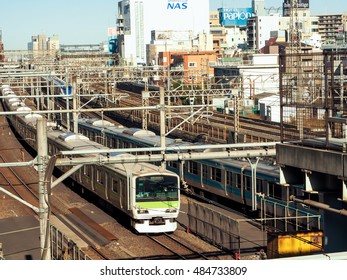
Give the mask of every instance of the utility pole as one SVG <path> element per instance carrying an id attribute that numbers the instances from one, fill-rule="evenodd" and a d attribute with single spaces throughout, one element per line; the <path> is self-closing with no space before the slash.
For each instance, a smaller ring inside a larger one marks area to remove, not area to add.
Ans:
<path id="1" fill-rule="evenodd" d="M 165 148 L 166 146 L 165 136 L 166 128 L 166 120 L 165 101 L 165 92 L 163 87 L 160 87 L 160 142 L 161 148 Z M 166 162 L 164 159 L 161 163 L 161 167 L 165 169 L 166 169 Z M 162 151 L 163 158 L 165 157 L 165 153 L 166 152 Z"/>
<path id="2" fill-rule="evenodd" d="M 40 233 L 41 260 L 51 260 L 50 232 L 49 214 L 49 207 L 48 182 L 45 181 L 45 173 L 47 165 L 48 154 L 47 133 L 47 123 L 46 119 L 37 119 L 37 147 L 38 152 L 37 159 L 38 170 L 39 180 L 39 211 Z"/>
<path id="3" fill-rule="evenodd" d="M 299 138 L 303 140 L 303 117 L 304 109 L 303 98 L 304 82 L 304 78 L 302 72 L 302 68 L 301 57 L 302 53 L 301 48 L 301 39 L 299 27 L 298 6 L 298 0 L 290 0 L 290 28 L 289 32 L 290 44 L 290 59 L 292 71 L 291 72 L 293 75 L 293 80 L 296 81 L 296 87 L 293 87 L 296 107 L 296 111 L 297 127 L 299 131 Z"/>

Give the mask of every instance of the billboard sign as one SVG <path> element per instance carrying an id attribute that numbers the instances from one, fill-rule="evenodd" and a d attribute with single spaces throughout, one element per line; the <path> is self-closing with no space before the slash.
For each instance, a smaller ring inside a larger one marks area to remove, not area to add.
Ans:
<path id="1" fill-rule="evenodd" d="M 283 5 L 283 16 L 290 16 L 290 12 L 291 2 L 293 0 L 284 0 Z M 298 4 L 298 9 L 300 10 L 309 9 L 309 0 L 297 0 Z"/>
<path id="2" fill-rule="evenodd" d="M 253 9 L 251 8 L 229 8 L 231 9 L 225 8 L 221 8 L 217 10 L 219 11 L 220 24 L 225 27 L 240 26 L 246 26 L 248 18 L 252 17 L 253 15 Z"/>
<path id="3" fill-rule="evenodd" d="M 167 10 L 184 10 L 188 9 L 188 0 L 168 0 L 167 6 Z"/>

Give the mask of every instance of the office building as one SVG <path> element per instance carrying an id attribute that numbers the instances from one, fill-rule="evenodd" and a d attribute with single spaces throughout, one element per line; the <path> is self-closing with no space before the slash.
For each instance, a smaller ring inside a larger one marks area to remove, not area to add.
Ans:
<path id="1" fill-rule="evenodd" d="M 192 0 L 123 0 L 118 2 L 117 28 L 118 32 L 117 39 L 118 51 L 121 58 L 121 63 L 126 65 L 147 64 L 147 57 L 146 48 L 152 39 L 151 35 L 153 30 L 191 31 L 193 36 L 200 34 L 210 34 L 209 23 L 209 1 Z"/>

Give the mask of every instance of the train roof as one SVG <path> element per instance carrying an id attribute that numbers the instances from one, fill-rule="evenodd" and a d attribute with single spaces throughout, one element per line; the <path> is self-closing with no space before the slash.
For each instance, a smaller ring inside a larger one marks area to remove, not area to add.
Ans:
<path id="1" fill-rule="evenodd" d="M 151 131 L 138 128 L 129 128 L 124 130 L 123 129 L 123 133 L 129 135 L 140 138 L 147 137 L 152 137 L 157 135 L 155 133 Z"/>
<path id="2" fill-rule="evenodd" d="M 25 118 L 24 119 L 26 123 L 29 123 L 36 124 L 36 123 L 38 119 L 42 119 L 43 117 L 39 114 L 33 113 L 35 114 L 30 113 L 30 114 L 25 115 Z"/>
<path id="3" fill-rule="evenodd" d="M 160 136 L 154 132 L 149 130 L 145 130 L 140 128 L 129 128 L 121 126 L 102 126 L 94 125 L 96 119 L 90 119 L 90 120 L 81 118 L 83 119 L 79 119 L 79 124 L 93 126 L 93 128 L 99 130 L 104 127 L 103 133 L 110 135 L 115 135 L 125 137 L 135 142 L 141 142 L 147 146 L 151 146 L 156 147 L 160 146 Z M 182 141 L 182 139 L 172 138 L 166 137 L 166 145 L 169 147 L 183 145 L 188 146 L 193 145 L 197 145 L 200 143 L 194 143 Z"/>
<path id="4" fill-rule="evenodd" d="M 68 150 L 80 151 L 83 152 L 83 150 L 95 150 L 96 155 L 98 150 L 110 150 L 110 149 L 100 144 L 90 140 L 86 137 L 80 134 L 76 134 L 68 132 L 64 132 L 55 130 L 49 131 L 49 136 L 55 140 L 55 141 L 60 140 L 62 145 Z M 158 174 L 158 172 L 168 174 L 174 175 L 172 171 L 165 170 L 153 164 L 149 163 L 123 163 L 121 164 L 112 164 L 106 165 L 110 168 L 115 168 L 120 171 L 126 174 L 127 170 L 131 170 L 133 174 L 143 175 L 147 173 L 150 174 Z M 128 159 L 134 156 L 134 155 L 122 152 L 111 152 L 106 154 L 104 152 L 102 155 L 121 157 L 121 158 Z M 93 154 L 89 154 L 88 156 L 93 156 Z"/>
<path id="5" fill-rule="evenodd" d="M 156 135 L 154 132 L 137 128 L 120 129 L 113 127 L 105 127 L 103 132 L 108 135 L 112 135 L 116 137 L 120 136 L 128 139 L 133 142 L 140 143 L 145 146 L 156 147 L 160 146 L 160 136 Z M 209 162 L 217 166 L 228 166 L 234 167 L 239 169 L 243 167 L 247 170 L 251 169 L 248 160 L 238 159 L 233 159 L 229 158 L 227 159 L 220 159 L 216 160 L 214 159 L 204 160 L 204 162 Z M 257 171 L 266 173 L 274 177 L 279 177 L 279 167 L 268 161 L 262 161 L 260 160 L 257 166 Z M 176 147 L 183 146 L 187 147 L 191 146 L 204 145 L 204 143 L 195 142 L 195 143 L 184 141 L 181 139 L 177 139 L 166 137 L 165 141 L 167 147 Z M 209 152 L 209 149 L 202 149 L 201 151 L 205 152 Z M 89 122 L 84 121 L 85 124 Z M 99 130 L 101 128 L 94 128 Z"/>
<path id="6" fill-rule="evenodd" d="M 25 105 L 25 103 L 21 101 L 17 101 L 19 102 L 14 102 L 10 105 L 13 107 L 24 107 Z"/>
<path id="7" fill-rule="evenodd" d="M 83 135 L 79 134 L 77 134 L 69 132 L 66 132 L 61 134 L 60 133 L 59 138 L 66 142 L 68 141 L 75 140 L 84 140 L 88 141 L 89 139 L 89 138 Z"/>
<path id="8" fill-rule="evenodd" d="M 60 149 L 65 150 L 83 151 L 84 150 L 95 151 L 96 155 L 98 150 L 108 151 L 110 149 L 96 142 L 89 140 L 89 138 L 81 134 L 77 134 L 63 130 L 55 129 L 47 129 L 47 137 L 56 143 L 61 145 Z M 170 174 L 176 176 L 176 174 L 150 163 L 124 163 L 120 164 L 114 164 L 106 165 L 110 168 L 116 169 L 120 172 L 123 172 L 125 176 L 130 169 L 133 174 L 144 175 L 161 174 Z M 23 119 L 27 124 L 34 125 L 37 119 L 44 118 L 39 114 L 33 113 L 29 113 L 24 116 L 17 116 Z M 14 94 L 13 98 L 18 99 L 18 108 L 11 107 L 12 110 L 21 111 L 32 111 L 32 109 L 28 107 Z M 123 157 L 127 159 L 133 155 L 121 152 L 111 152 L 106 155 L 111 156 Z M 103 126 L 107 125 L 108 122 L 100 120 L 94 120 L 93 122 L 89 121 L 95 125 Z M 47 127 L 56 127 L 56 123 L 47 123 Z M 135 131 L 132 134 L 137 134 L 141 130 Z M 123 132 L 124 128 L 117 128 Z M 110 122 L 110 127 L 114 128 Z M 93 154 L 88 155 L 93 157 Z M 8 104 L 12 104 L 9 101 Z"/>
<path id="9" fill-rule="evenodd" d="M 21 101 L 20 98 L 16 97 L 12 97 L 8 99 L 8 101 L 11 105 L 11 103 L 20 102 Z"/>
<path id="10" fill-rule="evenodd" d="M 273 177 L 279 178 L 279 166 L 269 161 L 265 160 L 259 160 L 258 165 L 257 163 L 256 170 L 257 174 L 266 174 Z M 216 162 L 218 165 L 223 166 L 231 166 L 236 167 L 239 169 L 243 168 L 247 170 L 250 170 L 250 165 L 249 160 L 245 159 L 225 158 L 227 159 L 210 160 L 208 161 Z M 255 160 L 252 159 L 251 162 L 255 164 Z"/>
<path id="11" fill-rule="evenodd" d="M 96 118 L 91 118 L 93 119 L 85 119 L 85 122 L 96 127 L 108 127 L 115 126 L 114 124 L 110 122 L 105 120 L 101 120 Z"/>
<path id="12" fill-rule="evenodd" d="M 32 109 L 26 106 L 21 106 L 23 107 L 19 107 L 15 110 L 19 112 L 22 111 L 32 111 Z"/>

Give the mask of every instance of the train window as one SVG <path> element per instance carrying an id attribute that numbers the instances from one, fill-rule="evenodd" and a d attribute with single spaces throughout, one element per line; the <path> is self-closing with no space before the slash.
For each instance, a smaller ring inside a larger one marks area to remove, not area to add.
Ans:
<path id="1" fill-rule="evenodd" d="M 188 172 L 192 174 L 196 174 L 197 176 L 198 172 L 198 163 L 193 161 L 188 161 Z"/>
<path id="2" fill-rule="evenodd" d="M 256 181 L 256 186 L 257 192 L 262 193 L 266 195 L 267 195 L 266 184 L 267 183 L 261 180 L 262 179 L 257 178 Z"/>
<path id="3" fill-rule="evenodd" d="M 83 168 L 84 175 L 87 177 L 90 177 L 91 173 L 91 165 L 84 165 Z"/>
<path id="4" fill-rule="evenodd" d="M 117 145 L 118 142 L 116 138 L 112 138 L 112 147 L 114 148 L 118 148 L 118 143 Z"/>
<path id="5" fill-rule="evenodd" d="M 226 179 L 226 184 L 231 186 L 232 188 L 233 184 L 233 176 L 232 172 L 226 172 L 227 176 L 226 174 L 227 178 Z"/>
<path id="6" fill-rule="evenodd" d="M 106 182 L 106 172 L 102 171 L 101 170 L 100 184 L 105 184 Z"/>
<path id="7" fill-rule="evenodd" d="M 124 148 L 124 142 L 123 141 L 119 141 L 118 144 L 119 145 L 118 148 Z"/>
<path id="8" fill-rule="evenodd" d="M 119 185 L 118 180 L 113 178 L 112 183 L 112 191 L 116 193 L 118 193 L 118 191 Z"/>
<path id="9" fill-rule="evenodd" d="M 169 166 L 173 168 L 178 170 L 178 168 L 179 166 L 177 161 L 170 161 L 168 162 L 168 166 Z M 143 152 L 142 154 L 144 154 Z"/>
<path id="10" fill-rule="evenodd" d="M 279 185 L 272 183 L 270 184 L 269 185 L 269 196 L 277 199 L 281 199 L 282 197 L 282 187 Z"/>
<path id="11" fill-rule="evenodd" d="M 252 177 L 250 176 L 244 175 L 244 179 L 245 187 L 246 190 L 250 191 L 252 187 Z"/>
<path id="12" fill-rule="evenodd" d="M 202 177 L 204 178 L 208 178 L 208 166 L 204 165 L 202 167 Z"/>
<path id="13" fill-rule="evenodd" d="M 237 188 L 241 188 L 241 174 L 237 173 L 236 172 L 235 177 L 236 181 L 235 179 L 235 185 Z"/>
<path id="14" fill-rule="evenodd" d="M 212 167 L 211 170 L 211 179 L 218 182 L 221 182 L 221 169 Z"/>
<path id="15" fill-rule="evenodd" d="M 153 201 L 174 201 L 178 199 L 178 182 L 176 176 L 171 176 L 156 175 L 152 176 L 146 176 L 140 177 L 136 179 L 136 202 Z"/>
<path id="16" fill-rule="evenodd" d="M 112 143 L 113 145 L 112 139 L 109 137 L 107 137 L 106 140 L 107 145 L 109 148 L 113 148 Z"/>
<path id="17" fill-rule="evenodd" d="M 101 180 L 101 171 L 97 169 L 96 172 L 96 180 L 99 184 Z"/>

